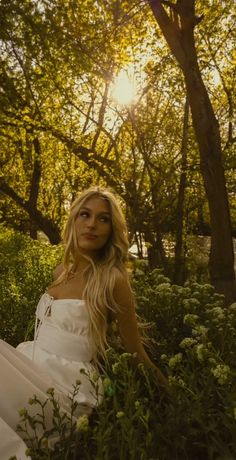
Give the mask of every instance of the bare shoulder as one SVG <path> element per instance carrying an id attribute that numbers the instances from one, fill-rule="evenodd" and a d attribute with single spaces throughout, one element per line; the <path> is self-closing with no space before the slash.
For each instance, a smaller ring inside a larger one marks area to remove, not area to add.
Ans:
<path id="1" fill-rule="evenodd" d="M 54 281 L 60 276 L 63 271 L 63 264 L 61 263 L 58 265 L 57 265 L 53 272 L 53 279 Z"/>

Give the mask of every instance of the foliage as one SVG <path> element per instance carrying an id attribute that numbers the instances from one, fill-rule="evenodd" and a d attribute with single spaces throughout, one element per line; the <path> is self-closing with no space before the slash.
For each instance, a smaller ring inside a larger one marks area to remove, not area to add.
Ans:
<path id="1" fill-rule="evenodd" d="M 94 182 L 112 186 L 125 199 L 130 232 L 136 243 L 143 238 L 158 252 L 165 232 L 171 232 L 174 236 L 176 228 L 176 207 L 181 166 L 181 152 L 183 113 L 186 93 L 180 71 L 152 17 L 148 2 L 126 1 L 82 1 L 62 2 L 58 0 L 37 2 L 26 0 L 21 2 L 4 0 L 1 4 L 1 24 L 0 125 L 1 147 L 0 216 L 3 222 L 26 233 L 39 228 L 46 233 L 52 242 L 57 242 L 67 208 L 78 191 Z M 196 14 L 203 17 L 195 32 L 199 63 L 216 111 L 221 129 L 233 222 L 235 221 L 234 166 L 233 161 L 235 146 L 234 125 L 235 97 L 235 16 L 234 1 L 219 2 L 212 8 L 212 1 L 196 2 Z M 184 238 L 193 231 L 209 231 L 209 215 L 201 175 L 197 148 L 190 119 L 184 217 Z M 138 99 L 128 106 L 117 103 L 111 97 L 111 84 L 120 69 L 130 69 L 131 75 L 138 83 Z M 164 265 L 164 255 L 157 254 L 158 263 Z M 42 222 L 42 216 L 50 221 L 50 228 Z M 55 237 L 52 224 L 58 228 Z"/>
<path id="2" fill-rule="evenodd" d="M 33 326 L 32 318 L 34 317 L 35 307 L 40 296 L 50 282 L 52 272 L 61 256 L 61 247 L 52 247 L 47 243 L 32 240 L 31 238 L 12 231 L 1 226 L 0 229 L 0 268 L 1 273 L 0 282 L 0 304 L 1 326 L 1 338 L 14 345 L 32 336 Z"/>
<path id="3" fill-rule="evenodd" d="M 58 403 L 50 396 L 55 417 L 54 428 L 50 431 L 45 431 L 35 445 L 31 442 L 30 454 L 33 460 L 46 459 L 71 458 L 73 452 L 76 459 L 119 460 L 128 460 L 137 458 L 147 460 L 151 458 L 166 460 L 170 458 L 192 460 L 234 458 L 235 450 L 235 388 L 235 376 L 226 365 L 217 365 L 216 361 L 203 361 L 200 353 L 189 353 L 186 359 L 177 354 L 169 362 L 169 389 L 165 390 L 158 388 L 152 375 L 146 372 L 141 364 L 135 371 L 132 366 L 133 356 L 127 353 L 118 356 L 114 349 L 108 349 L 109 361 L 103 381 L 105 394 L 103 404 L 95 410 L 89 418 L 85 415 L 74 421 L 66 439 L 65 432 L 71 419 L 60 414 Z M 23 422 L 35 427 L 40 421 L 39 416 L 30 417 L 24 408 L 21 412 Z M 50 435 L 56 433 L 59 438 L 54 448 L 50 448 Z M 184 367 L 189 359 L 195 368 L 191 373 Z M 42 405 L 34 398 L 34 404 Z M 55 420 L 61 420 L 60 426 Z"/>
<path id="4" fill-rule="evenodd" d="M 62 418 L 61 433 L 54 449 L 49 447 L 47 435 L 41 437 L 40 446 L 31 446 L 30 452 L 32 460 L 43 459 L 72 458 L 72 451 L 75 459 L 119 460 L 142 459 L 211 460 L 235 459 L 236 449 L 235 434 L 236 406 L 236 304 L 224 308 L 223 297 L 215 293 L 212 286 L 191 282 L 182 287 L 171 284 L 169 279 L 164 276 L 161 270 L 148 271 L 145 263 L 139 261 L 133 275 L 133 284 L 136 295 L 138 311 L 143 320 L 153 323 L 149 352 L 158 365 L 169 378 L 169 388 L 164 390 L 157 386 L 155 376 L 145 370 L 143 365 L 133 366 L 133 356 L 128 353 L 118 353 L 116 349 L 110 348 L 107 352 L 108 362 L 103 372 L 104 399 L 102 404 L 94 410 L 89 419 L 85 416 L 79 417 L 72 427 L 70 442 L 65 439 L 64 429 L 69 419 Z M 58 407 L 50 395 L 48 403 L 57 411 Z M 22 421 L 26 422 L 28 417 L 27 412 L 22 411 Z M 37 415 L 29 423 L 37 423 Z M 54 432 L 60 430 L 55 422 Z M 92 377 L 93 386 L 96 386 L 96 379 Z"/>

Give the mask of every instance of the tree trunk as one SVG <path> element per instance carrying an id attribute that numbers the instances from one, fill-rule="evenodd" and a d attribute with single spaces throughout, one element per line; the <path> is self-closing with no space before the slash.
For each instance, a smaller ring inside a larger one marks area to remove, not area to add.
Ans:
<path id="1" fill-rule="evenodd" d="M 195 16 L 195 0 L 178 0 L 175 4 L 168 2 L 171 12 L 169 17 L 160 0 L 147 0 L 167 42 L 181 68 L 183 73 L 192 114 L 193 124 L 200 153 L 200 161 L 204 184 L 209 207 L 211 226 L 211 246 L 209 266 L 211 281 L 217 291 L 224 294 L 228 304 L 236 299 L 236 289 L 234 267 L 234 256 L 229 208 L 222 159 L 221 144 L 219 128 L 206 88 L 202 79 L 197 59 L 194 36 L 194 27 L 201 20 Z"/>
<path id="2" fill-rule="evenodd" d="M 8 196 L 15 201 L 15 203 L 27 212 L 30 218 L 34 225 L 36 225 L 39 230 L 43 231 L 48 238 L 51 244 L 57 244 L 61 241 L 60 230 L 54 222 L 48 218 L 42 215 L 43 214 L 28 202 L 30 201 L 26 201 L 15 192 L 8 184 L 1 180 L 0 183 L 0 191 Z"/>
<path id="3" fill-rule="evenodd" d="M 173 280 L 176 284 L 183 284 L 185 280 L 185 261 L 183 247 L 183 232 L 184 210 L 184 205 L 186 182 L 187 154 L 188 131 L 189 115 L 189 102 L 187 96 L 186 99 L 184 111 L 183 134 L 182 138 L 181 155 L 181 171 L 179 187 L 177 206 L 176 229 L 175 257 L 174 265 L 174 269 Z"/>

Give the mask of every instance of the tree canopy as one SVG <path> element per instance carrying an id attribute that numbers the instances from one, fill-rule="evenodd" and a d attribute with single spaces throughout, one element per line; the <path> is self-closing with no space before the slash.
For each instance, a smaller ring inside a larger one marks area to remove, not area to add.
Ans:
<path id="1" fill-rule="evenodd" d="M 0 45 L 1 49 L 0 74 L 0 128 L 1 144 L 0 215 L 1 221 L 36 238 L 39 230 L 45 234 L 53 244 L 58 243 L 68 207 L 78 192 L 92 183 L 111 186 L 123 197 L 132 242 L 137 244 L 139 255 L 143 255 L 142 241 L 146 240 L 150 265 L 168 266 L 168 250 L 163 237 L 169 234 L 174 242 L 181 242 L 179 253 L 184 258 L 186 235 L 195 233 L 211 235 L 212 231 L 212 213 L 206 189 L 196 130 L 196 119 L 190 110 L 186 119 L 186 98 L 188 94 L 186 87 L 186 76 L 169 47 L 162 29 L 157 23 L 152 7 L 161 6 L 179 35 L 183 36 L 188 17 L 184 24 L 182 8 L 186 2 L 105 0 L 90 1 L 78 0 L 63 1 L 3 0 L 0 6 Z M 199 70 L 220 129 L 222 158 L 233 230 L 236 226 L 235 173 L 235 123 L 236 33 L 235 24 L 236 10 L 234 1 L 220 2 L 209 0 L 189 3 L 195 7 L 194 42 Z M 135 96 L 127 104 L 114 97 L 113 90 L 119 75 L 122 71 L 135 86 Z M 189 99 L 191 109 L 196 98 Z M 183 224 L 177 226 L 179 215 Z M 177 237 L 177 228 L 183 234 Z"/>

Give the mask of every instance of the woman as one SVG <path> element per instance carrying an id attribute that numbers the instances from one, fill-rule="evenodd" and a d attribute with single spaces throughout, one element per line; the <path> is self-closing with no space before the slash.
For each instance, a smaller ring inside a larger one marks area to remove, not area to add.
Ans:
<path id="1" fill-rule="evenodd" d="M 133 296 L 129 283 L 125 265 L 128 249 L 127 227 L 122 213 L 114 194 L 107 190 L 95 187 L 86 191 L 73 203 L 64 233 L 65 249 L 64 262 L 55 269 L 54 281 L 40 300 L 36 312 L 36 324 L 34 341 L 20 344 L 16 350 L 2 341 L 0 348 L 2 379 L 0 390 L 6 397 L 0 404 L 0 415 L 3 419 L 1 426 L 6 430 L 7 423 L 8 433 L 4 439 L 13 439 L 13 431 L 18 421 L 17 409 L 25 406 L 30 396 L 37 394 L 41 400 L 45 400 L 47 387 L 54 387 L 62 409 L 69 410 L 69 395 L 77 378 L 81 380 L 80 390 L 77 396 L 78 408 L 78 415 L 88 413 L 98 404 L 102 397 L 102 387 L 99 381 L 96 395 L 87 375 L 93 376 L 99 356 L 105 357 L 107 342 L 106 333 L 109 318 L 116 318 L 124 347 L 129 353 L 136 353 L 136 360 L 155 370 L 160 385 L 166 385 L 166 379 L 150 360 L 143 347 L 138 330 Z M 0 459 L 5 460 L 7 448 L 0 447 Z M 80 373 L 80 369 L 85 369 L 85 373 Z"/>

